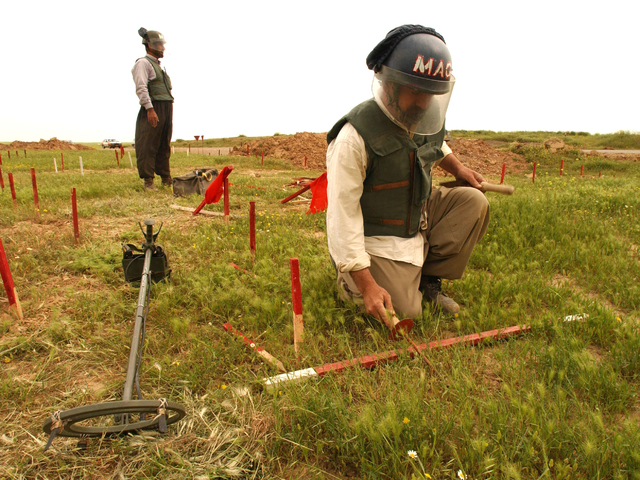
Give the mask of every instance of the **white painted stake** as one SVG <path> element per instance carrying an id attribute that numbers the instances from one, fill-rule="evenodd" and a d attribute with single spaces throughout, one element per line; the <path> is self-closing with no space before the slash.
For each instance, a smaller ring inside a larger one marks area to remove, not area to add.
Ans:
<path id="1" fill-rule="evenodd" d="M 133 168 L 131 155 L 130 152 L 127 152 L 129 157 L 131 168 Z"/>
<path id="2" fill-rule="evenodd" d="M 56 158 L 54 156 L 53 161 L 54 159 L 54 164 L 55 172 L 58 173 L 57 164 Z"/>
<path id="3" fill-rule="evenodd" d="M 189 149 L 187 149 L 187 158 L 189 155 Z"/>
<path id="4" fill-rule="evenodd" d="M 175 154 L 175 147 L 172 147 L 172 154 Z"/>
<path id="5" fill-rule="evenodd" d="M 83 168 L 83 166 L 82 157 L 79 157 L 80 170 L 82 175 L 84 175 Z"/>

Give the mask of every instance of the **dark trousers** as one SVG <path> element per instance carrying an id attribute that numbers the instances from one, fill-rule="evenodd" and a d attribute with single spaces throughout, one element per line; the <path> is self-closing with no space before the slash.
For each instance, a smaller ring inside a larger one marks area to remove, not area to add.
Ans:
<path id="1" fill-rule="evenodd" d="M 153 178 L 156 174 L 162 177 L 170 177 L 170 165 L 172 126 L 173 103 L 169 101 L 153 101 L 152 103 L 159 120 L 156 127 L 152 127 L 148 121 L 146 110 L 142 105 L 136 121 L 135 142 L 135 149 L 137 160 L 137 166 L 140 178 Z"/>

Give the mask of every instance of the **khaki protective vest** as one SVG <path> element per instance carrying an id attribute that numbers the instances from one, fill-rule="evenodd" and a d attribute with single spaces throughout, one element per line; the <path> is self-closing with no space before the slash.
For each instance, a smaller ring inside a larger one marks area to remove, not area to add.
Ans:
<path id="1" fill-rule="evenodd" d="M 155 72 L 156 77 L 148 82 L 148 90 L 150 98 L 157 101 L 172 101 L 175 99 L 171 94 L 172 85 L 169 77 L 165 70 L 161 69 L 156 59 L 147 55 L 144 58 L 150 62 Z"/>
<path id="2" fill-rule="evenodd" d="M 431 168 L 434 162 L 443 158 L 442 145 L 445 133 L 444 124 L 440 132 L 433 135 L 414 135 L 412 139 L 405 131 L 390 120 L 380 108 L 373 98 L 357 106 L 337 123 L 327 135 L 328 144 L 337 137 L 341 129 L 349 121 L 364 140 L 368 157 L 368 164 L 363 193 L 360 202 L 363 214 L 365 236 L 395 236 L 409 238 L 414 236 L 419 230 L 421 214 L 431 193 Z"/>

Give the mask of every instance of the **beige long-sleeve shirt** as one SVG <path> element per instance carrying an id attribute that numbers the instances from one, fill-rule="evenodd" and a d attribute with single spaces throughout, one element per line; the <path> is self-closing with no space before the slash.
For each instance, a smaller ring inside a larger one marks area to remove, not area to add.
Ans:
<path id="1" fill-rule="evenodd" d="M 136 93 L 139 99 L 139 104 L 148 109 L 153 108 L 152 102 L 148 90 L 148 83 L 156 78 L 156 74 L 150 60 L 147 59 L 148 55 L 137 60 L 132 69 L 132 74 L 134 82 L 136 86 Z M 159 65 L 161 61 L 157 60 Z"/>
<path id="2" fill-rule="evenodd" d="M 414 237 L 406 238 L 391 236 L 365 236 L 362 212 L 360 203 L 368 162 L 364 140 L 350 123 L 346 123 L 337 136 L 330 144 L 327 151 L 328 193 L 327 228 L 329 251 L 339 270 L 345 272 L 361 270 L 370 266 L 370 254 L 397 261 L 406 262 L 420 267 L 424 261 L 424 239 L 422 233 L 417 233 Z M 443 142 L 443 158 L 451 153 L 451 149 Z M 426 218 L 424 212 L 421 221 L 421 229 L 426 228 Z"/>

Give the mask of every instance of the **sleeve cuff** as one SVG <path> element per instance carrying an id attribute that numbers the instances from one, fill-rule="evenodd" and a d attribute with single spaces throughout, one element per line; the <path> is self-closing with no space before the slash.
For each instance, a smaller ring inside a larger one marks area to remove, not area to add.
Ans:
<path id="1" fill-rule="evenodd" d="M 347 263 L 342 262 L 338 262 L 337 265 L 338 270 L 342 273 L 346 273 L 354 270 L 356 271 L 364 269 L 370 267 L 371 263 L 369 254 L 365 253 L 364 254 Z"/>

